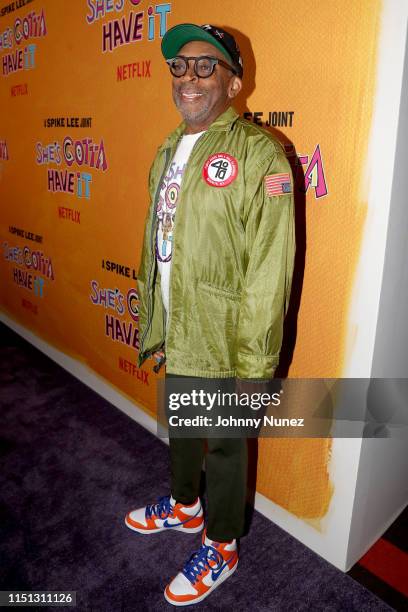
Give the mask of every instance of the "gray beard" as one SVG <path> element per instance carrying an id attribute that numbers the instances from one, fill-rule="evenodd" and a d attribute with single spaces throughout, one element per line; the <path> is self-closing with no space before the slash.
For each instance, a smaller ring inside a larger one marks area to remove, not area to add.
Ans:
<path id="1" fill-rule="evenodd" d="M 210 109 L 209 106 L 205 104 L 201 109 L 195 112 L 193 111 L 189 111 L 183 107 L 183 105 L 180 100 L 177 92 L 173 97 L 176 106 L 183 118 L 186 123 L 191 124 L 197 123 L 199 122 L 208 115 Z"/>

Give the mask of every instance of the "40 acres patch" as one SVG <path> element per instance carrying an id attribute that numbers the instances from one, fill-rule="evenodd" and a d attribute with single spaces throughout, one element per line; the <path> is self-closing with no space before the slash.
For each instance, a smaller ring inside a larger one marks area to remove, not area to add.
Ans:
<path id="1" fill-rule="evenodd" d="M 211 155 L 204 164 L 202 173 L 204 179 L 208 185 L 216 187 L 225 187 L 234 181 L 238 173 L 238 164 L 236 159 L 229 154 L 221 152 Z"/>

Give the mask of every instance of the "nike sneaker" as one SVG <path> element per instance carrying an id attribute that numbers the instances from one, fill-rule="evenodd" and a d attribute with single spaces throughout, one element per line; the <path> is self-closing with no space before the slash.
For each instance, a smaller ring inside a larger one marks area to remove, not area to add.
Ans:
<path id="1" fill-rule="evenodd" d="M 235 539 L 226 543 L 220 543 L 210 540 L 204 530 L 202 540 L 202 544 L 198 551 L 191 556 L 180 573 L 169 583 L 164 592 L 165 599 L 171 604 L 178 606 L 186 606 L 200 602 L 231 575 L 236 570 L 238 563 L 237 543 Z"/>
<path id="2" fill-rule="evenodd" d="M 202 531 L 204 526 L 203 511 L 199 497 L 192 505 L 185 505 L 178 502 L 170 495 L 159 498 L 157 503 L 146 506 L 132 511 L 127 514 L 125 520 L 125 524 L 131 529 L 143 534 L 159 532 L 172 529 L 189 533 L 196 533 Z"/>

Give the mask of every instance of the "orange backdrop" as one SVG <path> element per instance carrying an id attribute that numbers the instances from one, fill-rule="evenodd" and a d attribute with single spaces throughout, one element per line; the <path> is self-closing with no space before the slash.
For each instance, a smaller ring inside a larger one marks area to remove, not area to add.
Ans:
<path id="1" fill-rule="evenodd" d="M 346 4 L 311 0 L 279 2 L 275 0 L 191 3 L 184 0 L 155 4 L 140 0 L 93 0 L 70 2 L 51 0 L 17 0 L 0 4 L 1 109 L 0 138 L 0 240 L 1 311 L 57 348 L 84 363 L 153 416 L 156 411 L 156 378 L 150 361 L 140 372 L 135 365 L 138 345 L 136 269 L 138 265 L 147 200 L 147 174 L 156 149 L 180 120 L 171 100 L 169 73 L 160 53 L 161 36 L 170 27 L 180 22 L 211 23 L 231 29 L 236 35 L 245 61 L 245 86 L 236 110 L 273 131 L 285 143 L 296 177 L 298 255 L 295 288 L 282 364 L 292 377 L 338 377 L 342 375 L 348 310 L 367 206 L 363 172 L 371 121 L 381 6 L 380 0 L 351 0 Z M 329 478 L 330 443 L 326 440 L 263 440 L 260 440 L 257 490 L 301 518 L 322 518 L 328 507 L 332 489 Z"/>

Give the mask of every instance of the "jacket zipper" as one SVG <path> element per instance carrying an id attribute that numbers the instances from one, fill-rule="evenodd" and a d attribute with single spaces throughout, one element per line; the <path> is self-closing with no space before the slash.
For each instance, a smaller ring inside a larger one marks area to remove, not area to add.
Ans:
<path id="1" fill-rule="evenodd" d="M 177 209 L 176 211 L 176 216 L 173 230 L 172 251 L 171 264 L 169 280 L 169 310 L 167 318 L 167 323 L 165 330 L 165 346 L 166 358 L 167 356 L 167 344 L 168 332 L 170 328 L 171 321 L 172 283 L 173 262 L 176 240 L 175 242 L 175 238 L 177 223 Z M 190 168 L 192 167 L 191 160 L 192 162 L 193 155 L 197 150 L 199 143 L 202 143 L 203 139 L 208 132 L 209 131 L 205 131 L 199 138 L 195 143 L 191 152 L 187 163 Z M 181 187 L 180 188 L 177 208 L 178 208 L 185 183 L 185 174 L 182 179 Z"/>
<path id="2" fill-rule="evenodd" d="M 155 204 L 154 207 L 152 223 L 150 240 L 151 254 L 152 258 L 149 273 L 147 286 L 148 292 L 147 296 L 148 302 L 148 309 L 147 324 L 143 335 L 140 342 L 141 353 L 143 356 L 143 344 L 151 325 L 152 321 L 151 292 L 151 278 L 155 263 L 155 247 L 156 217 L 156 213 L 158 201 L 160 194 L 161 187 L 164 177 L 167 172 L 171 149 L 167 148 L 165 151 L 165 159 L 164 168 L 157 187 L 154 200 Z"/>

